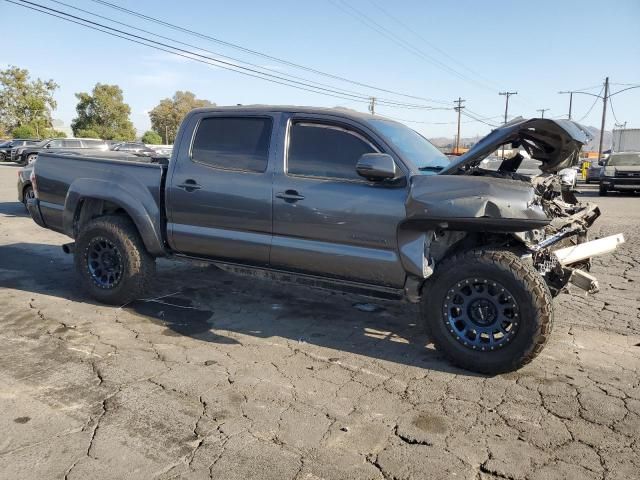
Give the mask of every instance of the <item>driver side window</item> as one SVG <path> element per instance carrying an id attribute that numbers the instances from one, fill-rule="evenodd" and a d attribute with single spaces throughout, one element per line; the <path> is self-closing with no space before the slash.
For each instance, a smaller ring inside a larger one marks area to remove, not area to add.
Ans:
<path id="1" fill-rule="evenodd" d="M 341 127 L 317 123 L 297 122 L 292 125 L 289 132 L 290 136 L 287 160 L 287 174 L 293 175 L 363 181 L 356 171 L 356 164 L 361 156 L 366 153 L 374 153 L 378 151 L 371 143 L 358 133 Z"/>

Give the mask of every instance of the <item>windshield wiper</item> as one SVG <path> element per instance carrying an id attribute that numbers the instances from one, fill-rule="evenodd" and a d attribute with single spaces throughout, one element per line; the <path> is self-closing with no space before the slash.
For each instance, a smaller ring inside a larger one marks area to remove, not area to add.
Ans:
<path id="1" fill-rule="evenodd" d="M 419 167 L 418 170 L 423 171 L 439 171 L 443 170 L 444 167 L 442 166 L 422 166 L 424 167 Z"/>

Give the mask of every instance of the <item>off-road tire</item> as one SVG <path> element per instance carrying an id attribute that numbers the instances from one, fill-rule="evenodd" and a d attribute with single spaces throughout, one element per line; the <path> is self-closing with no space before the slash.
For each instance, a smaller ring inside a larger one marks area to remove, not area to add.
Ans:
<path id="1" fill-rule="evenodd" d="M 604 188 L 601 184 L 601 186 L 599 186 L 599 196 L 606 196 L 608 195 L 608 191 L 605 186 Z"/>
<path id="2" fill-rule="evenodd" d="M 24 206 L 25 204 L 25 208 L 27 207 L 27 203 L 29 199 L 29 198 L 33 197 L 33 189 L 31 185 L 29 185 L 25 187 L 24 186 L 22 199 Z"/>
<path id="3" fill-rule="evenodd" d="M 83 287 L 87 293 L 100 302 L 120 306 L 142 297 L 149 285 L 155 273 L 155 259 L 147 251 L 134 224 L 129 218 L 122 216 L 102 216 L 88 222 L 77 237 L 74 254 L 74 262 Z M 119 252 L 122 263 L 122 272 L 119 282 L 112 287 L 106 288 L 97 284 L 89 269 L 88 260 L 89 245 L 97 238 L 104 238 L 113 244 Z"/>
<path id="4" fill-rule="evenodd" d="M 541 352 L 551 333 L 554 313 L 551 294 L 546 284 L 535 268 L 511 251 L 474 249 L 458 253 L 444 260 L 438 265 L 434 274 L 425 284 L 422 291 L 421 314 L 425 327 L 437 350 L 454 364 L 465 369 L 485 374 L 496 374 L 515 370 L 530 362 Z M 458 282 L 475 277 L 496 281 L 505 286 L 515 299 L 519 307 L 519 326 L 512 339 L 509 343 L 496 350 L 477 351 L 467 347 L 460 343 L 450 331 L 443 308 L 449 289 Z"/>

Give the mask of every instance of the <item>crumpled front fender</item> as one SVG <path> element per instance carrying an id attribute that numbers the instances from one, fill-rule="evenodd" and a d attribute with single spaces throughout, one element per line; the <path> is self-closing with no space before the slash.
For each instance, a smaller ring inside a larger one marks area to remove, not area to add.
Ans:
<path id="1" fill-rule="evenodd" d="M 518 180 L 479 176 L 445 176 L 415 176 L 411 178 L 411 187 L 406 203 L 406 221 L 423 225 L 424 227 L 466 231 L 507 232 L 527 231 L 545 226 L 550 222 L 539 202 L 531 185 Z"/>

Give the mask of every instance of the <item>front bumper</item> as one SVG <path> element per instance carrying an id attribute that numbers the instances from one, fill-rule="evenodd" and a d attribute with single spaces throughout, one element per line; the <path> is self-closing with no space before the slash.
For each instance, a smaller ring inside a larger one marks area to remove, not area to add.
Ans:
<path id="1" fill-rule="evenodd" d="M 32 198 L 27 200 L 27 208 L 29 212 L 30 216 L 31 216 L 35 223 L 44 228 L 47 228 L 42 215 L 40 208 L 40 201 L 36 198 Z"/>

